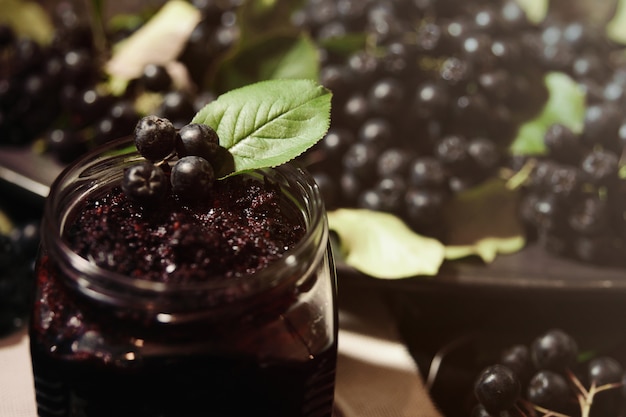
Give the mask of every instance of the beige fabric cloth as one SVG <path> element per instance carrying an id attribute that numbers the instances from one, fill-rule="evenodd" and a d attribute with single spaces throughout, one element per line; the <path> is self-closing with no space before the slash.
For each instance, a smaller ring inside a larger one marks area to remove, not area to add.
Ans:
<path id="1" fill-rule="evenodd" d="M 383 341 L 354 333 L 342 332 L 339 342 L 342 347 L 338 360 L 336 394 L 337 417 L 438 417 L 439 415 L 427 394 L 421 379 L 417 376 L 413 362 L 401 344 L 388 341 Z"/>
<path id="2" fill-rule="evenodd" d="M 340 319 L 339 350 L 337 369 L 337 380 L 335 396 L 338 417 L 441 417 L 428 395 L 427 391 L 413 359 L 399 337 L 393 320 L 379 292 L 372 288 L 343 288 L 347 294 L 343 294 L 340 285 Z"/>
<path id="3" fill-rule="evenodd" d="M 374 294 L 363 293 L 359 295 L 360 303 L 356 303 L 368 312 L 342 311 L 340 316 L 339 354 L 337 370 L 336 399 L 336 417 L 440 417 L 429 398 L 413 361 L 403 345 L 398 341 L 395 331 L 384 309 Z M 0 417 L 36 417 L 36 412 L 27 333 L 21 332 L 0 341 Z"/>
<path id="4" fill-rule="evenodd" d="M 36 412 L 33 383 L 32 371 L 30 363 L 30 358 L 28 346 L 28 338 L 25 332 L 21 332 L 6 339 L 0 341 L 0 416 L 5 417 L 32 417 L 36 416 Z"/>

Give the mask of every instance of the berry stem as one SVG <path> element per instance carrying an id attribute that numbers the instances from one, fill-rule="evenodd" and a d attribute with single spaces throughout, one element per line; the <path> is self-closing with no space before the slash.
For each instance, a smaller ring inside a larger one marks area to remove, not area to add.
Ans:
<path id="1" fill-rule="evenodd" d="M 597 393 L 622 386 L 622 383 L 612 383 L 596 386 L 594 382 L 586 394 L 582 393 L 578 396 L 581 407 L 581 417 L 589 417 L 590 415 L 594 397 Z"/>
<path id="2" fill-rule="evenodd" d="M 576 376 L 571 370 L 567 370 L 567 374 L 570 379 L 575 386 L 584 397 L 588 397 L 590 392 L 588 391 L 587 390 Z M 590 389 L 593 389 L 593 385 L 592 388 Z"/>
<path id="3" fill-rule="evenodd" d="M 527 182 L 529 178 L 536 166 L 537 162 L 536 158 L 530 158 L 523 166 L 519 171 L 511 175 L 507 172 L 504 176 L 507 180 L 506 187 L 511 190 L 517 190 Z"/>
<path id="4" fill-rule="evenodd" d="M 570 416 L 547 409 L 536 405 L 534 405 L 534 409 L 539 412 L 543 413 L 543 417 L 570 417 Z"/>
<path id="5" fill-rule="evenodd" d="M 532 416 L 536 416 L 535 411 L 541 413 L 542 413 L 542 417 L 571 417 L 565 414 L 559 413 L 537 405 L 529 401 L 522 399 L 521 401 L 525 407 L 532 412 Z M 526 414 L 522 410 L 518 410 L 522 413 L 522 417 L 526 417 Z"/>
<path id="6" fill-rule="evenodd" d="M 89 20 L 94 38 L 94 43 L 96 48 L 100 54 L 104 54 L 106 51 L 106 42 L 104 26 L 104 13 L 103 8 L 104 8 L 102 0 L 92 0 L 86 3 L 89 10 Z"/>
<path id="7" fill-rule="evenodd" d="M 581 417 L 589 417 L 590 415 L 594 397 L 597 393 L 611 389 L 614 389 L 622 386 L 622 383 L 608 383 L 597 387 L 594 381 L 588 390 L 584 387 L 580 381 L 572 372 L 568 370 L 568 375 L 573 384 L 575 385 L 579 392 L 577 396 L 580 405 L 581 413 Z"/>

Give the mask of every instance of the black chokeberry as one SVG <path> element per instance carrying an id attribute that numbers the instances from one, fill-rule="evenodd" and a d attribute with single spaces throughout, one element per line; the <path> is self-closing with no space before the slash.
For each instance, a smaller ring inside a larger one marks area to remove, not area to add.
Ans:
<path id="1" fill-rule="evenodd" d="M 474 392 L 478 400 L 489 413 L 496 414 L 509 409 L 513 407 L 520 396 L 521 390 L 520 382 L 516 375 L 512 370 L 505 366 L 500 364 L 495 364 L 484 369 L 475 382 L 474 387 Z"/>
<path id="2" fill-rule="evenodd" d="M 528 347 L 525 345 L 517 344 L 519 345 L 514 345 L 506 349 L 501 353 L 500 360 L 501 363 L 513 371 L 518 377 L 522 383 L 527 382 L 531 375 L 533 368 Z"/>
<path id="3" fill-rule="evenodd" d="M 74 118 L 73 123 L 79 126 L 85 126 L 94 122 L 107 111 L 114 99 L 110 94 L 100 91 L 94 86 L 77 91 L 70 108 L 72 109 Z"/>
<path id="4" fill-rule="evenodd" d="M 141 155 L 150 161 L 158 161 L 163 159 L 172 153 L 175 147 L 176 139 L 176 130 L 174 126 L 168 119 L 159 117 L 154 115 L 149 115 L 140 119 L 135 128 L 134 133 L 134 139 L 137 149 Z"/>
<path id="5" fill-rule="evenodd" d="M 470 158 L 468 151 L 468 142 L 464 136 L 458 135 L 449 135 L 440 139 L 435 148 L 435 154 L 445 167 L 452 172 L 457 173 L 463 172 L 467 169 Z"/>
<path id="6" fill-rule="evenodd" d="M 412 159 L 412 154 L 409 152 L 400 148 L 390 147 L 382 152 L 378 158 L 377 165 L 377 173 L 379 178 L 385 178 L 395 176 L 401 176 L 406 178 L 407 174 L 408 174 Z"/>
<path id="7" fill-rule="evenodd" d="M 132 199 L 142 203 L 153 203 L 159 201 L 165 194 L 168 188 L 167 179 L 163 169 L 149 162 L 142 162 L 125 169 L 122 184 L 123 191 Z"/>
<path id="8" fill-rule="evenodd" d="M 562 124 L 558 123 L 548 127 L 544 136 L 544 142 L 552 158 L 558 161 L 575 163 L 579 160 L 581 153 L 581 148 L 579 138 L 570 128 Z"/>
<path id="9" fill-rule="evenodd" d="M 562 372 L 574 365 L 578 352 L 578 347 L 576 341 L 568 334 L 560 329 L 551 329 L 535 339 L 531 346 L 531 356 L 535 366 L 539 369 L 544 369 L 558 372 Z"/>
<path id="10" fill-rule="evenodd" d="M 171 120 L 176 127 L 182 127 L 185 123 L 181 122 L 191 120 L 195 113 L 195 109 L 193 101 L 190 94 L 177 90 L 175 91 L 170 91 L 164 94 L 162 102 L 157 111 L 157 114 L 162 117 Z"/>
<path id="11" fill-rule="evenodd" d="M 172 79 L 167 70 L 163 65 L 155 64 L 149 64 L 144 67 L 141 77 L 141 81 L 146 89 L 150 91 L 160 92 L 168 90 L 172 84 Z"/>
<path id="12" fill-rule="evenodd" d="M 620 363 L 614 358 L 607 356 L 600 356 L 590 360 L 588 364 L 588 378 L 590 384 L 595 384 L 596 387 L 608 384 L 619 383 L 624 375 L 624 369 Z"/>
<path id="13" fill-rule="evenodd" d="M 494 142 L 489 139 L 481 137 L 470 139 L 467 145 L 467 151 L 475 167 L 482 171 L 489 172 L 497 167 L 500 162 L 500 154 Z"/>
<path id="14" fill-rule="evenodd" d="M 580 169 L 576 167 L 568 165 L 563 165 L 561 166 L 556 166 L 547 179 L 547 184 L 549 188 L 548 192 L 555 196 L 558 200 L 565 201 L 565 200 L 570 201 L 578 197 L 583 188 L 583 175 Z"/>
<path id="15" fill-rule="evenodd" d="M 404 212 L 405 217 L 411 225 L 415 225 L 416 227 L 420 227 L 437 220 L 442 213 L 445 204 L 447 200 L 446 195 L 441 189 L 434 189 L 413 187 L 409 187 L 405 194 L 405 207 Z"/>
<path id="16" fill-rule="evenodd" d="M 548 370 L 541 370 L 532 377 L 527 388 L 527 399 L 534 404 L 554 412 L 558 412 L 563 413 L 569 410 L 575 399 L 573 392 L 570 388 L 565 377 L 558 373 Z"/>
<path id="17" fill-rule="evenodd" d="M 383 118 L 378 117 L 374 118 L 371 118 L 365 121 L 358 132 L 358 138 L 361 142 L 374 144 L 382 148 L 390 144 L 394 140 L 393 133 L 394 135 L 393 128 L 389 120 Z"/>
<path id="18" fill-rule="evenodd" d="M 327 155 L 327 158 L 331 160 L 331 162 L 336 162 L 356 140 L 354 133 L 350 129 L 335 127 L 331 126 L 322 140 L 320 145 Z"/>
<path id="19" fill-rule="evenodd" d="M 414 100 L 415 114 L 419 117 L 425 119 L 432 117 L 439 117 L 446 109 L 450 101 L 449 92 L 443 83 L 437 83 L 433 81 L 427 81 L 417 87 Z"/>
<path id="20" fill-rule="evenodd" d="M 88 148 L 88 145 L 86 140 L 79 132 L 68 129 L 54 129 L 44 135 L 46 150 L 60 162 L 65 164 L 73 161 L 86 152 Z"/>
<path id="21" fill-rule="evenodd" d="M 624 375 L 624 370 L 621 364 L 614 358 L 607 356 L 599 356 L 590 361 L 587 368 L 588 372 L 589 386 L 602 387 L 606 388 L 608 384 L 614 384 L 613 386 L 617 388 L 620 384 Z M 623 407 L 623 399 L 619 390 L 615 389 L 608 389 L 608 390 L 596 393 L 593 399 L 593 408 L 591 416 L 595 417 L 600 416 L 619 415 Z"/>
<path id="22" fill-rule="evenodd" d="M 368 98 L 371 109 L 381 114 L 391 115 L 392 114 L 399 110 L 403 102 L 405 94 L 405 88 L 398 79 L 388 77 L 380 80 L 373 84 L 369 92 Z"/>
<path id="23" fill-rule="evenodd" d="M 568 222 L 571 228 L 579 234 L 585 236 L 592 235 L 596 235 L 603 231 L 607 226 L 609 220 L 607 203 L 598 196 L 587 196 L 573 204 L 568 218 Z"/>
<path id="24" fill-rule="evenodd" d="M 619 168 L 619 158 L 616 153 L 605 149 L 593 149 L 583 157 L 580 165 L 583 171 L 590 179 L 590 180 L 599 185 L 603 185 L 614 181 L 618 178 Z"/>
<path id="25" fill-rule="evenodd" d="M 187 156 L 178 160 L 172 169 L 171 178 L 172 191 L 180 198 L 184 200 L 200 199 L 207 195 L 212 187 L 215 180 L 215 175 L 212 165 L 205 159 L 198 156 Z"/>
<path id="26" fill-rule="evenodd" d="M 94 60 L 89 51 L 81 49 L 68 51 L 64 56 L 64 75 L 66 83 L 85 87 L 94 80 L 96 70 Z"/>
<path id="27" fill-rule="evenodd" d="M 443 188 L 447 181 L 447 173 L 441 161 L 433 157 L 425 156 L 421 156 L 414 159 L 410 165 L 409 172 L 409 180 L 412 185 L 418 187 Z"/>
<path id="28" fill-rule="evenodd" d="M 125 136 L 128 132 L 133 130 L 140 118 L 131 101 L 129 100 L 120 100 L 113 104 L 108 113 L 103 116 L 94 126 L 94 141 L 99 144 L 105 143 L 110 140 Z"/>
<path id="29" fill-rule="evenodd" d="M 360 179 L 364 181 L 368 181 L 375 177 L 378 154 L 378 149 L 374 144 L 367 142 L 358 142 L 350 146 L 350 147 L 343 156 L 342 164 L 345 171 L 353 173 Z"/>
<path id="30" fill-rule="evenodd" d="M 216 153 L 219 146 L 219 138 L 214 129 L 209 126 L 204 124 L 193 123 L 183 126 L 178 133 L 176 143 L 176 151 L 179 157 L 192 156 L 199 156 L 209 161 L 213 158 Z"/>
<path id="31" fill-rule="evenodd" d="M 622 113 L 614 103 L 608 103 L 595 104 L 587 107 L 584 120 L 584 128 L 580 139 L 588 146 L 592 147 L 599 144 L 613 148 L 616 144 L 618 135 L 618 131 L 622 120 Z"/>
<path id="32" fill-rule="evenodd" d="M 402 207 L 402 201 L 405 191 L 406 186 L 402 177 L 396 176 L 381 179 L 373 188 L 364 191 L 359 197 L 357 204 L 358 207 L 379 211 L 395 213 L 399 213 Z"/>
<path id="33" fill-rule="evenodd" d="M 554 161 L 546 159 L 541 159 L 535 161 L 532 171 L 529 177 L 529 187 L 534 191 L 541 193 L 550 191 L 550 181 L 554 171 L 556 170 L 559 164 Z"/>

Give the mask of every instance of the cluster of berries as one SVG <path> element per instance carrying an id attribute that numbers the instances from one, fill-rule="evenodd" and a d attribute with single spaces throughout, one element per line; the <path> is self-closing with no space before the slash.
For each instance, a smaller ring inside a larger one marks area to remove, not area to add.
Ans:
<path id="1" fill-rule="evenodd" d="M 478 403 L 471 414 L 476 417 L 502 416 L 512 417 L 537 415 L 554 416 L 616 416 L 623 415 L 624 407 L 624 391 L 616 388 L 622 387 L 625 375 L 622 365 L 615 359 L 609 356 L 597 356 L 588 361 L 578 363 L 580 350 L 577 343 L 571 335 L 560 329 L 551 329 L 538 337 L 528 346 L 522 344 L 510 346 L 502 351 L 499 363 L 486 367 L 475 380 L 474 391 Z"/>
<path id="2" fill-rule="evenodd" d="M 187 124 L 177 131 L 170 120 L 153 115 L 149 115 L 140 119 L 134 130 L 134 142 L 138 151 L 146 160 L 125 169 L 122 185 L 123 191 L 131 198 L 144 204 L 152 204 L 161 200 L 171 187 L 173 194 L 182 200 L 189 201 L 202 198 L 208 194 L 216 178 L 216 172 L 214 168 L 218 162 L 221 147 L 217 133 L 208 125 L 195 123 Z M 170 166 L 169 161 L 178 156 L 174 165 Z"/>

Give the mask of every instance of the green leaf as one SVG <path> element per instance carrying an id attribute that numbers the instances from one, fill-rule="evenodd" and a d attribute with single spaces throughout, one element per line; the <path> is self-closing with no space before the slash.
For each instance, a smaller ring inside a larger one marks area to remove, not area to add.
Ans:
<path id="1" fill-rule="evenodd" d="M 255 42 L 251 43 L 223 62 L 219 68 L 215 83 L 215 92 L 227 91 L 260 81 L 278 79 L 317 79 L 319 71 L 319 57 L 317 47 L 307 36 L 275 35 L 268 37 L 263 37 Z"/>
<path id="2" fill-rule="evenodd" d="M 525 12 L 529 20 L 533 23 L 538 24 L 542 22 L 547 15 L 549 7 L 549 0 L 516 0 L 519 5 Z"/>
<path id="3" fill-rule="evenodd" d="M 398 279 L 419 276 L 433 276 L 437 274 L 444 259 L 444 246 L 438 240 L 416 234 L 396 216 L 386 213 L 360 209 L 339 209 L 328 213 L 328 217 L 330 229 L 337 233 L 339 237 L 340 253 L 347 264 L 362 272 L 375 278 L 388 279 Z"/>
<path id="4" fill-rule="evenodd" d="M 227 149 L 233 157 L 234 173 L 261 168 L 277 166 L 298 156 L 322 138 L 328 129 L 330 121 L 331 92 L 311 80 L 270 80 L 253 84 L 222 94 L 214 101 L 206 105 L 194 118 L 192 122 L 206 124 L 215 129 L 220 139 L 220 145 Z"/>
<path id="5" fill-rule="evenodd" d="M 507 188 L 505 181 L 498 179 L 492 179 L 477 187 L 455 197 L 445 211 L 445 222 L 448 227 L 449 237 L 446 247 L 446 259 L 457 259 L 477 254 L 486 263 L 492 262 L 498 254 L 509 254 L 521 250 L 525 245 L 524 230 L 518 215 L 519 191 Z"/>
<path id="6" fill-rule="evenodd" d="M 167 64 L 175 61 L 183 49 L 191 33 L 201 19 L 200 11 L 190 3 L 180 0 L 170 0 L 147 22 L 129 37 L 116 45 L 113 50 L 113 55 L 104 67 L 110 76 L 110 89 L 115 94 L 121 94 L 125 88 L 128 81 L 140 76 L 145 66 L 150 63 L 159 64 Z"/>
<path id="7" fill-rule="evenodd" d="M 9 0 L 0 0 L 0 23 L 6 24 L 13 28 L 18 36 L 31 38 L 42 44 L 46 44 L 50 42 L 53 36 L 54 31 L 54 27 L 49 17 L 46 12 L 37 2 L 31 1 Z"/>
<path id="8" fill-rule="evenodd" d="M 510 152 L 515 155 L 541 155 L 547 152 L 543 139 L 546 131 L 553 124 L 559 123 L 568 127 L 575 133 L 580 133 L 583 129 L 585 110 L 585 94 L 582 88 L 566 74 L 558 72 L 547 73 L 544 79 L 545 84 L 548 90 L 548 99 L 539 115 L 523 124 L 518 131 L 517 135 L 510 147 Z"/>
<path id="9" fill-rule="evenodd" d="M 626 0 L 618 0 L 617 4 L 617 8 L 613 17 L 607 24 L 605 28 L 606 34 L 608 38 L 618 43 L 626 44 Z"/>

